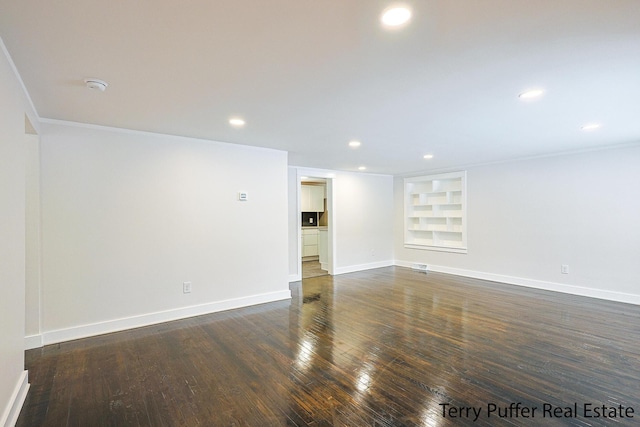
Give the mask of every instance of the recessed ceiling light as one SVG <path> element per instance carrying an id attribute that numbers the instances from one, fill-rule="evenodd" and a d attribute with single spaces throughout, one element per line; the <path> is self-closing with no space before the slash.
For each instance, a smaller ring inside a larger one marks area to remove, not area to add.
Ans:
<path id="1" fill-rule="evenodd" d="M 411 11 L 406 7 L 391 7 L 385 10 L 381 16 L 381 21 L 384 26 L 394 28 L 399 27 L 405 24 L 410 20 L 411 16 Z"/>
<path id="2" fill-rule="evenodd" d="M 544 90 L 542 89 L 531 89 L 533 90 L 528 90 L 519 94 L 519 98 L 522 99 L 535 99 L 540 97 L 544 94 Z"/>
<path id="3" fill-rule="evenodd" d="M 236 118 L 231 118 L 229 121 L 230 125 L 234 126 L 235 127 L 241 127 L 245 125 L 245 121 L 243 119 L 235 117 Z"/>
<path id="4" fill-rule="evenodd" d="M 597 123 L 590 123 L 581 127 L 581 130 L 588 131 L 596 130 L 597 129 L 601 127 L 601 124 Z"/>
<path id="5" fill-rule="evenodd" d="M 105 81 L 93 78 L 88 78 L 84 80 L 84 81 L 87 87 L 90 89 L 99 91 L 104 92 L 108 86 L 109 85 Z"/>
<path id="6" fill-rule="evenodd" d="M 361 166 L 357 169 L 361 171 L 367 170 L 366 169 L 366 167 L 365 166 Z"/>
<path id="7" fill-rule="evenodd" d="M 425 159 L 431 159 L 433 158 L 433 154 L 427 154 L 422 157 Z"/>
<path id="8" fill-rule="evenodd" d="M 361 142 L 354 140 L 352 141 L 350 141 L 348 145 L 353 148 L 356 148 L 360 146 L 361 144 Z"/>

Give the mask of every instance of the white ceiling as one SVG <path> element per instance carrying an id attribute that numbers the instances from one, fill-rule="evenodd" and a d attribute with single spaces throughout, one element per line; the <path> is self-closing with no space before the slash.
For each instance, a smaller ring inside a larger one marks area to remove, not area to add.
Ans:
<path id="1" fill-rule="evenodd" d="M 403 30 L 389 32 L 379 25 L 380 12 L 392 3 L 378 0 L 195 0 L 63 1 L 1 0 L 0 5 L 0 33 L 22 77 L 40 117 L 194 137 L 287 150 L 291 165 L 355 171 L 364 164 L 368 172 L 401 174 L 561 152 L 640 142 L 640 0 L 425 0 L 404 2 L 413 10 L 412 20 Z M 517 94 L 530 87 L 543 87 L 547 93 L 536 102 L 522 102 Z M 104 94 L 84 88 L 83 78 L 101 78 L 111 85 Z M 248 123 L 242 130 L 229 127 L 228 118 L 241 115 Z M 604 126 L 593 132 L 580 131 L 582 124 L 598 121 Z M 352 138 L 363 142 L 357 150 L 346 146 Z M 422 155 L 433 152 L 433 160 L 423 160 Z"/>

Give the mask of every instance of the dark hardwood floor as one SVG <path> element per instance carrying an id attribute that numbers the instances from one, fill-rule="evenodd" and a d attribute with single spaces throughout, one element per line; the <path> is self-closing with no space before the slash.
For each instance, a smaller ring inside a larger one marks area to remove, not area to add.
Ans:
<path id="1" fill-rule="evenodd" d="M 338 426 L 573 425 L 640 425 L 640 307 L 434 273 L 427 274 L 397 267 L 392 267 L 336 276 L 321 276 L 293 285 L 293 299 L 29 350 L 25 357 L 31 387 L 17 426 Z M 595 417 L 595 407 L 600 413 L 604 404 L 606 417 Z"/>

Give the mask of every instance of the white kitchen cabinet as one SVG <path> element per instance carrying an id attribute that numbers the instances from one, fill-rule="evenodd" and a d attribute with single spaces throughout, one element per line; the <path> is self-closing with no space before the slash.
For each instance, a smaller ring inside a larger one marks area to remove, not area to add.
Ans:
<path id="1" fill-rule="evenodd" d="M 301 185 L 301 212 L 324 212 L 324 186 L 318 185 Z"/>
<path id="2" fill-rule="evenodd" d="M 318 246 L 318 242 L 319 232 L 317 228 L 302 228 L 302 257 L 313 256 L 319 256 Z"/>
<path id="3" fill-rule="evenodd" d="M 427 249 L 463 253 L 467 252 L 466 226 L 467 222 L 466 205 L 466 172 L 458 172 L 411 178 L 405 179 L 405 218 L 404 239 L 405 247 L 417 249 Z"/>

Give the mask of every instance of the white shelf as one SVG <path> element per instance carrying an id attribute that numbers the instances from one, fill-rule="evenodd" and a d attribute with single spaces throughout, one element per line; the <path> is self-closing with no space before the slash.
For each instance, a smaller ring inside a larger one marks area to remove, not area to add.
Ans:
<path id="1" fill-rule="evenodd" d="M 443 228 L 439 227 L 429 227 L 425 228 L 408 228 L 408 231 L 425 232 L 435 232 L 433 231 L 439 232 L 460 233 L 462 233 L 462 229 L 457 229 L 453 228 L 451 229 L 444 227 Z"/>
<path id="2" fill-rule="evenodd" d="M 466 253 L 467 249 L 466 236 L 466 172 L 459 172 L 419 177 L 405 179 L 405 247 L 411 248 Z"/>
<path id="3" fill-rule="evenodd" d="M 415 204 L 411 205 L 414 207 L 421 207 L 434 206 L 453 205 L 461 206 L 463 204 L 460 202 L 445 202 L 439 203 L 435 202 L 437 203 L 433 203 L 427 204 L 428 203 L 420 204 Z"/>
<path id="4" fill-rule="evenodd" d="M 437 191 L 419 192 L 411 193 L 411 196 L 417 197 L 422 196 L 433 196 L 445 194 L 450 193 L 460 193 L 463 191 L 459 189 L 450 189 L 448 190 Z"/>
<path id="5" fill-rule="evenodd" d="M 446 214 L 438 215 L 419 215 L 409 216 L 406 218 L 463 218 L 463 217 L 462 213 L 458 214 L 450 214 L 444 215 Z"/>

